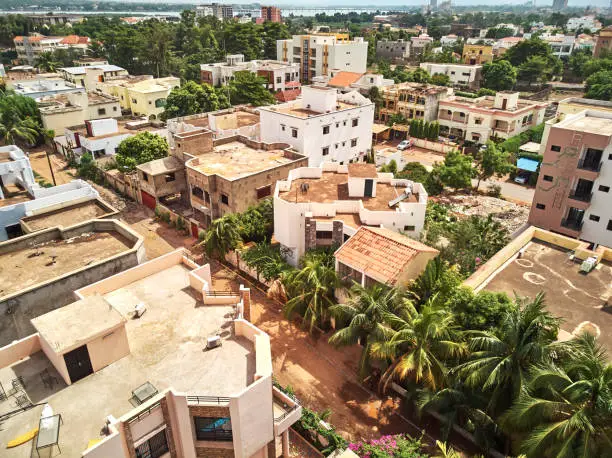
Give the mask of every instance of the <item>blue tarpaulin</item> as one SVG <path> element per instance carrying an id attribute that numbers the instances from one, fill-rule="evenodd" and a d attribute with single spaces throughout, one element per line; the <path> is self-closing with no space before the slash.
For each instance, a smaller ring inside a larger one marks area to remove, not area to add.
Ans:
<path id="1" fill-rule="evenodd" d="M 533 159 L 527 158 L 519 158 L 517 162 L 517 168 L 521 170 L 529 171 L 530 172 L 534 172 L 536 171 L 539 164 L 539 161 Z"/>

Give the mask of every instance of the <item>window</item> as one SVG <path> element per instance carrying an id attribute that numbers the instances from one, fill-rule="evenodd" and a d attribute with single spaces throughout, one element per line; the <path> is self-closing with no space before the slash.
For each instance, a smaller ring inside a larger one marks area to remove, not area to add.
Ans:
<path id="1" fill-rule="evenodd" d="M 204 193 L 202 189 L 196 186 L 195 186 L 193 187 L 192 188 L 192 195 L 200 199 L 203 199 L 204 195 Z"/>
<path id="2" fill-rule="evenodd" d="M 610 155 L 609 153 L 608 159 L 611 160 L 612 160 L 612 152 Z"/>
<path id="3" fill-rule="evenodd" d="M 229 441 L 232 441 L 232 434 L 231 419 L 223 417 L 194 417 L 194 421 L 197 440 Z"/>
<path id="4" fill-rule="evenodd" d="M 135 448 L 136 456 L 138 458 L 157 458 L 162 456 L 168 452 L 169 450 L 166 434 L 166 430 L 165 428 Z"/>
<path id="5" fill-rule="evenodd" d="M 612 220 L 609 220 L 607 226 L 607 230 L 612 231 Z"/>
<path id="6" fill-rule="evenodd" d="M 281 83 L 282 81 L 282 77 L 276 77 L 276 83 Z"/>
<path id="7" fill-rule="evenodd" d="M 113 111 L 117 111 L 117 107 L 115 106 L 113 106 Z"/>
<path id="8" fill-rule="evenodd" d="M 403 230 L 407 232 L 413 231 L 415 230 L 415 226 L 413 225 L 405 225 Z"/>
<path id="9" fill-rule="evenodd" d="M 332 239 L 332 231 L 316 231 L 316 238 L 319 239 Z"/>
<path id="10" fill-rule="evenodd" d="M 549 175 L 544 175 L 543 178 L 544 181 L 552 182 L 553 181 L 553 177 Z"/>
<path id="11" fill-rule="evenodd" d="M 281 131 L 285 132 L 284 131 L 286 130 L 286 126 L 285 125 L 281 125 Z"/>
<path id="12" fill-rule="evenodd" d="M 543 210 L 547 207 L 544 204 L 538 203 L 537 202 L 536 207 L 538 209 Z"/>
<path id="13" fill-rule="evenodd" d="M 221 193 L 220 198 L 221 203 L 226 204 L 224 205 L 229 205 L 229 199 L 227 195 Z"/>
<path id="14" fill-rule="evenodd" d="M 591 221 L 598 222 L 600 221 L 600 217 L 596 215 L 590 215 L 589 218 Z"/>
<path id="15" fill-rule="evenodd" d="M 340 126 L 339 122 L 338 121 L 335 125 L 336 128 L 339 128 Z"/>
<path id="16" fill-rule="evenodd" d="M 330 126 L 328 124 L 327 126 L 323 126 L 323 133 L 324 135 L 329 134 L 330 130 Z"/>
<path id="17" fill-rule="evenodd" d="M 131 99 L 132 103 L 137 104 L 137 100 L 133 98 Z"/>
<path id="18" fill-rule="evenodd" d="M 165 181 L 166 183 L 175 181 L 176 179 L 175 175 L 174 173 L 170 173 L 165 175 Z"/>
<path id="19" fill-rule="evenodd" d="M 322 149 L 322 155 L 325 156 L 329 155 L 329 148 L 328 146 L 323 148 Z"/>
<path id="20" fill-rule="evenodd" d="M 347 122 L 346 120 L 343 120 L 343 126 L 346 126 Z"/>
<path id="21" fill-rule="evenodd" d="M 292 129 L 292 136 L 293 138 L 297 138 L 298 136 L 298 130 L 296 129 Z"/>
<path id="22" fill-rule="evenodd" d="M 354 118 L 356 119 L 352 119 L 352 127 L 357 127 L 358 125 L 358 120 L 359 122 L 358 118 Z"/>
<path id="23" fill-rule="evenodd" d="M 357 145 L 357 141 L 359 141 L 355 138 L 356 139 L 351 139 L 351 147 L 356 147 Z"/>
<path id="24" fill-rule="evenodd" d="M 608 186 L 600 185 L 598 189 L 599 191 L 608 193 L 610 190 L 610 186 Z"/>
<path id="25" fill-rule="evenodd" d="M 482 118 L 476 118 L 475 120 L 475 124 L 479 125 L 482 124 Z"/>
<path id="26" fill-rule="evenodd" d="M 99 117 L 101 115 L 105 115 L 106 113 L 106 109 L 104 108 L 100 108 L 98 109 L 98 113 Z"/>
<path id="27" fill-rule="evenodd" d="M 261 199 L 271 195 L 271 185 L 267 185 L 257 188 L 256 191 L 257 195 L 257 199 Z"/>
<path id="28" fill-rule="evenodd" d="M 552 145 L 551 147 L 551 151 L 558 152 L 562 151 L 561 150 L 561 147 L 557 145 Z"/>
<path id="29" fill-rule="evenodd" d="M 141 171 L 143 179 L 143 180 L 148 181 L 148 174 L 142 171 Z"/>

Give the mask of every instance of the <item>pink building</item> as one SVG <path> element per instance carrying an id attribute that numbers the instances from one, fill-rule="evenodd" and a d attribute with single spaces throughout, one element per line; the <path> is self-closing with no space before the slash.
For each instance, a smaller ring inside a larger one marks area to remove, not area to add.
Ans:
<path id="1" fill-rule="evenodd" d="M 261 18 L 262 22 L 278 22 L 278 23 L 282 22 L 281 9 L 277 7 L 271 6 L 261 6 Z"/>
<path id="2" fill-rule="evenodd" d="M 585 110 L 576 114 L 566 116 L 562 121 L 552 120 L 547 122 L 544 132 L 540 152 L 544 157 L 529 218 L 530 223 L 539 227 L 590 242 L 612 247 L 612 209 L 610 191 L 612 184 L 612 113 L 592 110 Z"/>

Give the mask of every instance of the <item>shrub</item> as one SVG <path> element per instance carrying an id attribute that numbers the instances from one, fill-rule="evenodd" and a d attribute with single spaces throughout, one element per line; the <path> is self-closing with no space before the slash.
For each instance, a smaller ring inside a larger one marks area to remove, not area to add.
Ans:
<path id="1" fill-rule="evenodd" d="M 349 444 L 349 449 L 361 457 L 382 458 L 425 458 L 429 456 L 421 451 L 421 439 L 414 439 L 405 434 L 399 434 L 395 435 L 387 435 L 383 436 L 379 439 L 368 441 L 362 441 Z"/>
<path id="2" fill-rule="evenodd" d="M 171 216 L 169 212 L 162 211 L 161 214 L 161 220 L 167 224 L 170 224 L 171 222 Z"/>
<path id="3" fill-rule="evenodd" d="M 501 197 L 501 185 L 494 183 L 490 183 L 487 188 L 487 195 L 498 198 Z"/>

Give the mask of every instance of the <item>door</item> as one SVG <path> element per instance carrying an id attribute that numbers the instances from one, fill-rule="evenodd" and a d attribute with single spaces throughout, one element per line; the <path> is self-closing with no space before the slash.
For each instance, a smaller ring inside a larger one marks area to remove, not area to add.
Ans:
<path id="1" fill-rule="evenodd" d="M 88 351 L 87 346 L 84 345 L 64 354 L 64 360 L 66 364 L 69 376 L 72 383 L 74 383 L 93 373 L 93 370 Z"/>
<path id="2" fill-rule="evenodd" d="M 148 193 L 144 191 L 141 191 L 142 201 L 143 205 L 147 206 L 153 210 L 155 210 L 156 206 L 156 198 Z"/>
<path id="3" fill-rule="evenodd" d="M 371 179 L 366 179 L 365 181 L 365 185 L 364 196 L 367 197 L 372 197 L 373 187 L 373 180 Z"/>
<path id="4" fill-rule="evenodd" d="M 199 235 L 199 229 L 197 224 L 192 222 L 191 223 L 191 232 L 193 237 L 197 239 Z"/>

